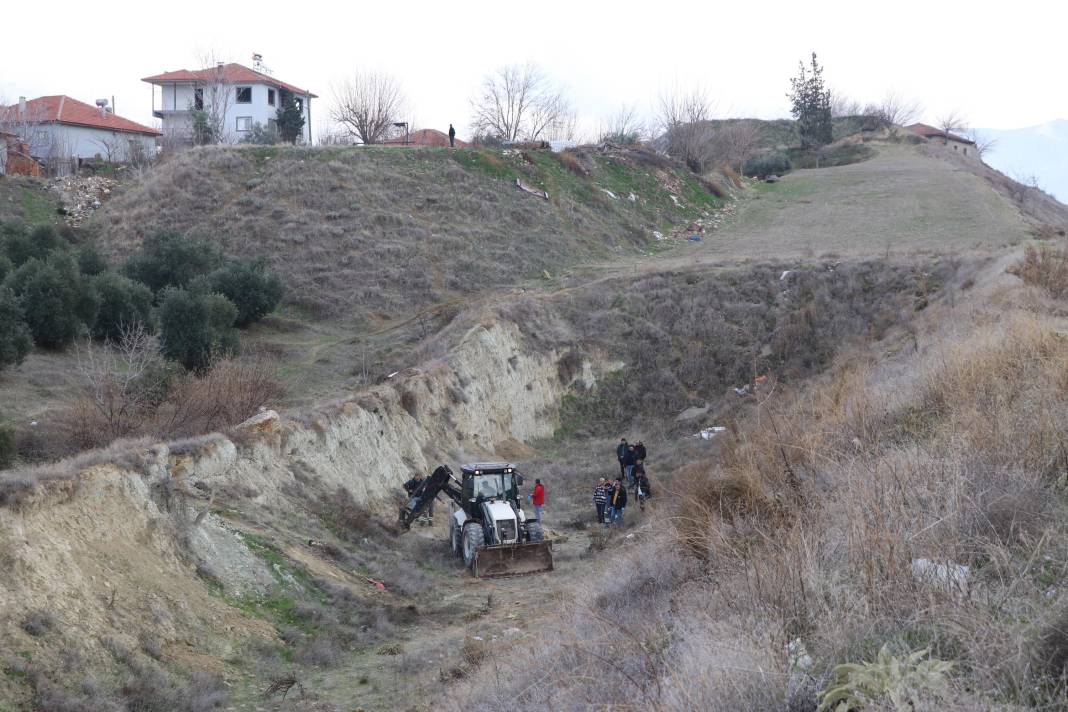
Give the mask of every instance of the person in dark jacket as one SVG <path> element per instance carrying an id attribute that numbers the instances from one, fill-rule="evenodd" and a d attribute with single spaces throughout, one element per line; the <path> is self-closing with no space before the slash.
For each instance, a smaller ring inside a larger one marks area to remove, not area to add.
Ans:
<path id="1" fill-rule="evenodd" d="M 647 458 L 647 454 L 646 447 L 640 439 L 635 446 L 635 459 L 638 461 L 643 461 Z"/>
<path id="2" fill-rule="evenodd" d="M 597 513 L 597 521 L 601 524 L 605 524 L 605 511 L 609 494 L 609 486 L 606 478 L 600 478 L 595 488 L 593 496 L 593 501 L 595 505 Z"/>
<path id="3" fill-rule="evenodd" d="M 617 458 L 620 466 L 620 474 L 622 477 L 625 473 L 625 467 L 624 463 L 626 454 L 628 449 L 628 443 L 624 437 L 620 442 L 616 449 Z"/>
<path id="4" fill-rule="evenodd" d="M 633 470 L 636 462 L 636 450 L 634 445 L 629 445 L 624 457 L 624 472 L 626 479 L 630 486 L 634 486 Z"/>
<path id="5" fill-rule="evenodd" d="M 610 519 L 611 523 L 622 523 L 624 511 L 627 503 L 627 493 L 621 477 L 615 481 L 615 484 L 609 500 L 610 512 Z"/>
<path id="6" fill-rule="evenodd" d="M 645 468 L 642 460 L 638 459 L 636 461 L 632 471 L 632 483 L 636 494 L 641 478 L 645 477 Z"/>
<path id="7" fill-rule="evenodd" d="M 647 498 L 652 496 L 651 489 L 643 464 L 641 462 L 637 463 L 635 471 L 637 486 L 643 496 Z"/>
<path id="8" fill-rule="evenodd" d="M 422 472 L 417 472 L 412 478 L 402 485 L 409 497 L 409 509 L 414 509 L 418 502 L 417 494 L 424 482 L 424 478 Z M 434 501 L 432 500 L 421 518 L 425 524 L 432 524 L 433 516 Z"/>
<path id="9" fill-rule="evenodd" d="M 452 124 L 450 123 L 448 134 L 449 139 L 450 147 L 455 147 L 455 140 L 456 132 Z"/>

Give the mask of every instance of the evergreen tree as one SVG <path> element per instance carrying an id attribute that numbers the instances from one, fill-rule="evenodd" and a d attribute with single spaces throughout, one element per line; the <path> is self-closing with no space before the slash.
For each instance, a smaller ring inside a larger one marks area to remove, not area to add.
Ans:
<path id="1" fill-rule="evenodd" d="M 98 296 L 100 306 L 92 332 L 94 336 L 104 339 L 117 340 L 121 338 L 124 328 L 130 328 L 140 324 L 149 332 L 153 331 L 152 312 L 153 295 L 150 289 L 144 285 L 112 272 L 106 272 L 93 278 L 93 287 Z"/>
<path id="2" fill-rule="evenodd" d="M 282 141 L 289 143 L 295 143 L 301 137 L 305 123 L 301 110 L 293 94 L 285 90 L 280 90 L 280 105 L 277 111 L 276 119 L 278 133 Z"/>
<path id="3" fill-rule="evenodd" d="M 68 253 L 54 253 L 45 260 L 32 258 L 12 273 L 5 283 L 15 294 L 36 344 L 48 348 L 62 348 L 74 340 L 85 325 L 91 327 L 95 321 L 100 299 L 79 272 L 76 261 Z"/>
<path id="4" fill-rule="evenodd" d="M 168 286 L 162 293 L 159 314 L 162 352 L 166 358 L 179 362 L 191 371 L 202 372 L 209 368 L 216 359 L 236 352 L 239 346 L 237 331 L 233 326 L 237 316 L 237 308 L 223 295 L 193 292 Z"/>
<path id="5" fill-rule="evenodd" d="M 6 366 L 20 364 L 32 347 L 32 336 L 29 328 L 23 320 L 23 311 L 15 295 L 11 290 L 0 287 L 0 370 Z"/>
<path id="6" fill-rule="evenodd" d="M 823 68 L 818 64 L 817 55 L 813 51 L 811 59 L 811 68 L 807 71 L 803 62 L 799 63 L 799 75 L 791 79 L 791 91 L 788 95 L 792 103 L 791 113 L 797 121 L 802 148 L 813 148 L 828 144 L 832 139 L 831 95 L 822 78 Z"/>
<path id="7" fill-rule="evenodd" d="M 144 284 L 157 293 L 169 286 L 183 287 L 196 278 L 209 272 L 222 261 L 221 253 L 215 245 L 203 240 L 188 239 L 176 232 L 164 231 L 149 236 L 145 240 L 141 250 L 124 265 L 123 271 L 126 276 Z"/>

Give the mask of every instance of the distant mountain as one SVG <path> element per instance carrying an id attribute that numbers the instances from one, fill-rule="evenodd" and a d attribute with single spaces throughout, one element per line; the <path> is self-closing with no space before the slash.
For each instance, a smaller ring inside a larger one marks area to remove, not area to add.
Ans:
<path id="1" fill-rule="evenodd" d="M 1039 186 L 1062 201 L 1068 203 L 1068 120 L 1058 119 L 1037 126 L 1015 129 L 977 129 L 980 136 L 996 138 L 997 143 L 984 158 L 988 164 L 1013 178 L 1020 179 L 1027 176 L 1037 177 Z"/>

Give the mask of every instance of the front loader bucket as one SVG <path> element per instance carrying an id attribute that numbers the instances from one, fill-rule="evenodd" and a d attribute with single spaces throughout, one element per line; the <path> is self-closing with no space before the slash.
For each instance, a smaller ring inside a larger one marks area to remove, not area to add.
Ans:
<path id="1" fill-rule="evenodd" d="M 553 571 L 552 541 L 542 541 L 507 545 L 502 545 L 483 547 L 476 550 L 472 573 L 479 578 L 501 577 L 530 574 Z"/>

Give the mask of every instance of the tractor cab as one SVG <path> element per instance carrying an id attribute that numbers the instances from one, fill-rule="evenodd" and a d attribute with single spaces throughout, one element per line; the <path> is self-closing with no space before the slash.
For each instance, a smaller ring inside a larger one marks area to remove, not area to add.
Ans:
<path id="1" fill-rule="evenodd" d="M 461 489 L 464 509 L 470 514 L 474 510 L 478 509 L 483 502 L 519 502 L 519 487 L 523 482 L 523 476 L 510 463 L 477 463 L 462 466 Z"/>

